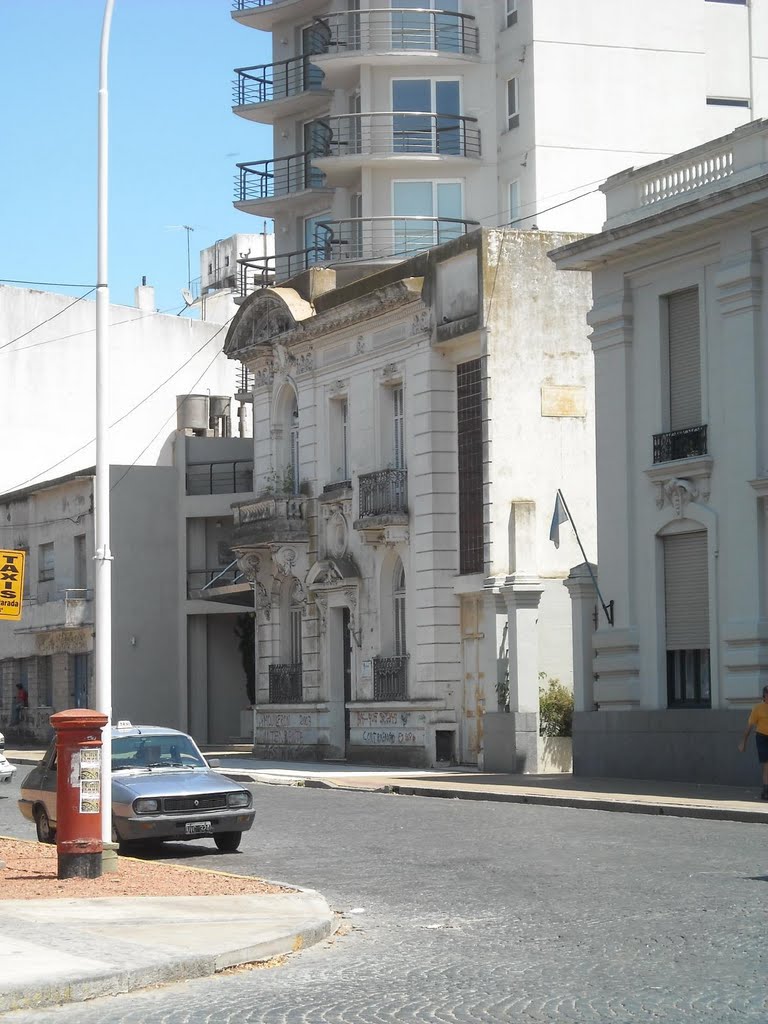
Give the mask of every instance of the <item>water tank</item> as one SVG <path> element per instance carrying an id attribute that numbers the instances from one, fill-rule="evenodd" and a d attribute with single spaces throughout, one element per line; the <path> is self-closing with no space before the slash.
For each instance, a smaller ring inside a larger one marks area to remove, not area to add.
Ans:
<path id="1" fill-rule="evenodd" d="M 212 421 L 221 417 L 229 417 L 230 413 L 230 404 L 231 400 L 229 396 L 210 396 L 210 417 Z"/>
<path id="2" fill-rule="evenodd" d="M 208 394 L 204 395 L 195 395 L 177 396 L 177 429 L 182 430 L 207 430 L 209 426 L 209 416 L 210 400 Z"/>

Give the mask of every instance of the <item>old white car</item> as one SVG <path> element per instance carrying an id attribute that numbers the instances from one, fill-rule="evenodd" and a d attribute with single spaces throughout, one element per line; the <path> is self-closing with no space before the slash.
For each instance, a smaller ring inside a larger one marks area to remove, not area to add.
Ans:
<path id="1" fill-rule="evenodd" d="M 0 732 L 0 782 L 9 783 L 16 771 L 16 766 L 12 765 L 7 759 L 5 755 L 5 744 L 4 735 Z"/>
<path id="2" fill-rule="evenodd" d="M 239 846 L 243 832 L 251 828 L 255 815 L 251 794 L 247 789 L 212 769 L 190 736 L 172 729 L 153 726 L 134 726 L 128 722 L 120 722 L 112 731 L 112 815 L 114 840 L 121 843 L 192 840 L 210 837 L 221 852 L 234 852 Z M 39 764 L 22 781 L 18 806 L 24 816 L 35 822 L 38 839 L 43 842 L 55 842 L 56 822 L 56 747 L 54 741 Z"/>

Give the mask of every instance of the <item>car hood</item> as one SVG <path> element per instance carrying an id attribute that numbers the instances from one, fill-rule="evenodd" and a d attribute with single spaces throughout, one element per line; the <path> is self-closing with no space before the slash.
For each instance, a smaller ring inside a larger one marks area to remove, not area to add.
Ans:
<path id="1" fill-rule="evenodd" d="M 147 797 L 160 796 L 195 796 L 218 793 L 240 791 L 243 787 L 222 775 L 209 769 L 144 769 L 137 771 L 122 771 L 113 773 L 112 780 L 113 801 L 127 796 L 131 799 L 137 796 Z"/>

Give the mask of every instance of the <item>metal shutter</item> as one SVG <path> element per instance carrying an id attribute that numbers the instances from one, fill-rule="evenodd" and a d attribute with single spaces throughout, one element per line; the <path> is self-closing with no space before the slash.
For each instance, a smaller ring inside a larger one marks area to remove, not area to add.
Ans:
<path id="1" fill-rule="evenodd" d="M 666 615 L 666 650 L 709 649 L 709 630 L 707 532 L 701 532 L 663 537 Z"/>
<path id="2" fill-rule="evenodd" d="M 698 287 L 696 287 L 667 296 L 668 324 L 670 413 L 670 431 L 678 430 L 701 425 L 701 373 Z"/>

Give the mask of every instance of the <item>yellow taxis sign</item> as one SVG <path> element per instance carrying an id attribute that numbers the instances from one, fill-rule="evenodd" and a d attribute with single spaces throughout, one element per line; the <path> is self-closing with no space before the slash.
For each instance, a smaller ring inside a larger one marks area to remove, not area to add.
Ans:
<path id="1" fill-rule="evenodd" d="M 19 550 L 0 550 L 0 621 L 9 620 L 20 620 L 22 613 L 22 601 L 26 552 Z"/>

